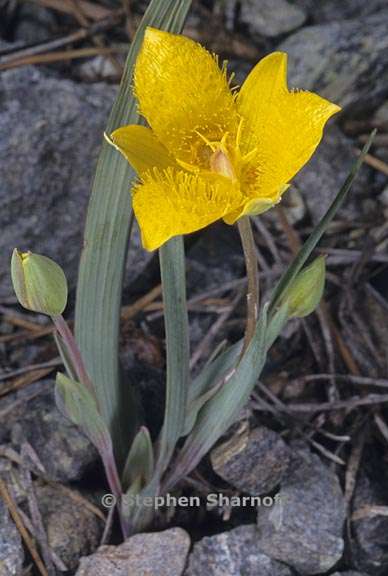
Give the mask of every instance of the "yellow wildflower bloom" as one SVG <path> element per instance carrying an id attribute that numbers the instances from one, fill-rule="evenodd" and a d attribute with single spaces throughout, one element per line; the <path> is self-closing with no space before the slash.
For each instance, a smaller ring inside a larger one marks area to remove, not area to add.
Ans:
<path id="1" fill-rule="evenodd" d="M 141 229 L 143 246 L 150 251 L 156 249 L 173 236 L 194 232 L 221 218 L 230 225 L 246 214 L 259 214 L 276 204 L 294 176 L 310 158 L 320 141 L 325 122 L 341 108 L 311 92 L 289 91 L 287 87 L 287 54 L 275 52 L 264 58 L 254 67 L 238 92 L 231 90 L 225 68 L 220 69 L 216 58 L 197 43 L 183 36 L 148 28 L 135 66 L 134 85 L 140 111 L 151 128 L 134 125 L 119 128 L 111 134 L 110 139 L 138 173 L 139 181 L 133 186 L 133 207 Z"/>

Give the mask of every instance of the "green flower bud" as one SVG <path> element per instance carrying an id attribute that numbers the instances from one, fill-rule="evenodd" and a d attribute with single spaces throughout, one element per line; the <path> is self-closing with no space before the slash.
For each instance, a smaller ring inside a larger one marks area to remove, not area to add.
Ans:
<path id="1" fill-rule="evenodd" d="M 286 293 L 282 303 L 287 305 L 289 317 L 296 317 L 301 318 L 307 316 L 315 310 L 319 303 L 323 294 L 325 282 L 325 258 L 321 256 L 312 261 L 314 262 L 305 268 L 299 273 L 289 289 Z"/>
<path id="2" fill-rule="evenodd" d="M 11 274 L 14 289 L 19 302 L 26 309 L 51 316 L 56 316 L 61 315 L 66 306 L 68 291 L 66 278 L 62 269 L 52 260 L 44 256 L 35 254 L 29 252 L 21 253 L 16 248 L 13 252 L 11 262 Z"/>

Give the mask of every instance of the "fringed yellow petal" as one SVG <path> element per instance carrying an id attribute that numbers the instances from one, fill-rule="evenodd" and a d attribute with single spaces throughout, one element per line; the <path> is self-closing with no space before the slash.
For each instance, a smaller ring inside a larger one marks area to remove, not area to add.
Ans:
<path id="1" fill-rule="evenodd" d="M 235 193 L 226 178 L 220 177 L 208 180 L 197 175 L 190 174 L 170 168 L 163 172 L 156 170 L 144 174 L 143 182 L 133 187 L 133 208 L 141 230 L 143 247 L 150 251 L 158 248 L 173 236 L 190 233 L 198 230 L 223 217 L 230 209 L 232 202 L 236 200 Z"/>
<path id="2" fill-rule="evenodd" d="M 230 90 L 225 70 L 220 69 L 215 58 L 199 44 L 185 37 L 172 34 L 151 28 L 147 28 L 142 48 L 137 60 L 135 70 L 135 92 L 139 102 L 140 112 L 144 115 L 157 137 L 176 158 L 187 163 L 202 166 L 207 166 L 212 152 L 208 142 L 220 141 L 226 132 L 235 135 L 238 125 L 238 120 L 234 97 Z"/>
<path id="3" fill-rule="evenodd" d="M 252 170 L 256 174 L 253 186 L 261 196 L 266 196 L 268 191 L 278 189 L 292 178 L 310 158 L 321 140 L 324 126 L 328 119 L 341 109 L 338 106 L 313 93 L 308 92 L 288 91 L 286 78 L 287 54 L 276 52 L 261 60 L 250 73 L 243 85 L 237 99 L 238 109 L 243 119 L 240 142 L 242 153 L 252 155 L 249 163 L 252 177 Z"/>
<path id="4" fill-rule="evenodd" d="M 129 125 L 117 129 L 108 137 L 108 141 L 114 145 L 124 156 L 132 166 L 136 172 L 140 175 L 147 170 L 157 167 L 163 169 L 174 164 L 174 160 L 169 154 L 165 147 L 160 143 L 150 129 L 143 126 L 135 125 Z"/>

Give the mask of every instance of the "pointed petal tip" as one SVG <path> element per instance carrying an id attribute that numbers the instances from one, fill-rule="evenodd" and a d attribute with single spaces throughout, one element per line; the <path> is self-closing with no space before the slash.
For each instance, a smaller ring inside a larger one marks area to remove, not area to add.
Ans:
<path id="1" fill-rule="evenodd" d="M 116 128 L 107 139 L 127 160 L 137 173 L 141 175 L 142 173 L 155 167 L 163 169 L 174 164 L 174 159 L 170 156 L 165 148 L 157 139 L 150 128 L 140 125 L 133 124 Z"/>
<path id="2" fill-rule="evenodd" d="M 275 51 L 266 55 L 260 59 L 257 65 L 264 66 L 268 66 L 272 65 L 274 68 L 274 70 L 279 69 L 287 70 L 288 58 L 288 53 L 281 51 Z"/>
<path id="3" fill-rule="evenodd" d="M 110 144 L 112 144 L 113 140 L 112 141 L 112 136 L 113 132 L 111 135 L 107 134 L 108 133 L 104 131 L 103 136 L 105 140 L 106 141 Z"/>
<path id="4" fill-rule="evenodd" d="M 111 134 L 107 134 L 104 130 L 104 138 L 106 142 L 118 151 L 123 154 L 123 152 L 122 148 L 118 145 L 117 138 L 118 134 L 121 129 L 121 128 L 114 130 Z"/>
<path id="5" fill-rule="evenodd" d="M 325 120 L 326 121 L 327 121 L 333 116 L 338 113 L 342 111 L 342 108 L 338 105 L 317 95 L 321 100 L 321 102 L 323 102 L 325 106 L 324 111 L 322 115 Z M 322 126 L 322 131 L 324 128 L 324 126 Z"/>
<path id="6" fill-rule="evenodd" d="M 288 53 L 283 51 L 274 51 L 263 57 L 263 61 L 265 59 L 275 59 L 284 60 L 286 63 L 288 59 Z"/>
<path id="7" fill-rule="evenodd" d="M 331 111 L 332 109 L 330 116 L 331 116 L 342 111 L 342 107 L 334 103 L 331 103 Z"/>
<path id="8" fill-rule="evenodd" d="M 117 140 L 119 137 L 123 132 L 124 127 L 120 127 L 116 129 L 108 135 L 105 131 L 104 134 L 104 136 L 107 141 L 112 144 L 115 144 Z"/>

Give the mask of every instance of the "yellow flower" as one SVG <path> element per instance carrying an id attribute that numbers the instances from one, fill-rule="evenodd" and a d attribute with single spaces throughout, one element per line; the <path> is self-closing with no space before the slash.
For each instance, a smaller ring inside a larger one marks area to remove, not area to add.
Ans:
<path id="1" fill-rule="evenodd" d="M 276 204 L 294 176 L 309 159 L 320 142 L 325 122 L 341 108 L 313 93 L 302 91 L 289 91 L 287 87 L 287 54 L 275 52 L 262 59 L 252 70 L 239 91 L 231 90 L 225 67 L 220 69 L 216 58 L 197 43 L 183 36 L 175 35 L 148 27 L 135 67 L 134 85 L 140 111 L 151 128 L 135 125 L 120 127 L 111 134 L 110 139 L 138 173 L 139 180 L 133 188 L 133 207 L 141 230 L 143 246 L 150 251 L 156 249 L 173 236 L 194 232 L 221 218 L 230 225 L 246 214 L 259 214 Z"/>

